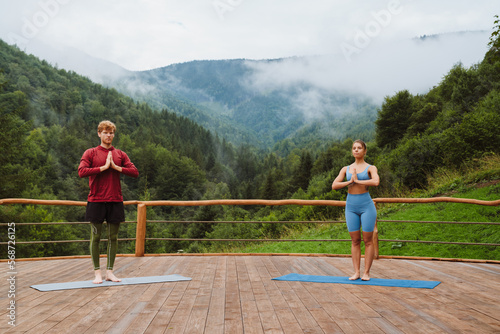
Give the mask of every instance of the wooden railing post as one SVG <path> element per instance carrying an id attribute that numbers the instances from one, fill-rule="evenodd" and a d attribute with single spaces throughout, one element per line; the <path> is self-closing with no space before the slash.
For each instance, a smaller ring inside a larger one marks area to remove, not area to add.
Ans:
<path id="1" fill-rule="evenodd" d="M 373 236 L 374 257 L 374 259 L 379 259 L 379 250 L 378 237 L 378 233 L 377 220 L 379 219 L 376 219 Z M 377 210 L 377 203 L 374 203 L 376 208 Z"/>
<path id="2" fill-rule="evenodd" d="M 136 241 L 135 256 L 140 257 L 144 256 L 145 252 L 145 247 L 146 227 L 147 209 L 146 205 L 141 203 L 142 204 L 138 204 L 137 211 L 137 220 L 136 237 Z"/>

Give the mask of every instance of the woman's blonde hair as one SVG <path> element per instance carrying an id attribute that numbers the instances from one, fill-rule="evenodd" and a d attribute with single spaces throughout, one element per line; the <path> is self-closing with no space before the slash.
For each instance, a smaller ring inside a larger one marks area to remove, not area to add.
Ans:
<path id="1" fill-rule="evenodd" d="M 116 127 L 114 123 L 108 120 L 103 120 L 105 121 L 101 121 L 98 126 L 98 131 L 99 133 L 105 130 L 110 130 L 114 132 L 116 132 Z"/>

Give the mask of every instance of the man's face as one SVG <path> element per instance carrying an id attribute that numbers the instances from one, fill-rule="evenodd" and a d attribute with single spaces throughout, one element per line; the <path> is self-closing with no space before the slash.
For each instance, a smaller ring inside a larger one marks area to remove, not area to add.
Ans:
<path id="1" fill-rule="evenodd" d="M 101 143 L 107 145 L 111 145 L 112 142 L 115 134 L 113 130 L 109 129 L 107 129 L 97 133 L 101 140 Z"/>

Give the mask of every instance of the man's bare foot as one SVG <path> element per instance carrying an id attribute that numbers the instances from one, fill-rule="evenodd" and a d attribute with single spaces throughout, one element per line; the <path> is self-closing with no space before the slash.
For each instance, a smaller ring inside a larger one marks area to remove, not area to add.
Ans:
<path id="1" fill-rule="evenodd" d="M 95 279 L 93 281 L 94 284 L 101 284 L 103 282 L 101 272 L 100 270 L 96 270 L 95 273 Z"/>
<path id="2" fill-rule="evenodd" d="M 355 273 L 354 275 L 349 278 L 349 280 L 358 280 L 360 277 L 359 273 Z"/>
<path id="3" fill-rule="evenodd" d="M 370 279 L 370 278 L 369 274 L 365 273 L 361 279 L 364 281 L 369 281 Z"/>
<path id="4" fill-rule="evenodd" d="M 121 282 L 121 279 L 117 278 L 113 273 L 112 271 L 108 270 L 106 274 L 106 281 L 119 282 Z"/>

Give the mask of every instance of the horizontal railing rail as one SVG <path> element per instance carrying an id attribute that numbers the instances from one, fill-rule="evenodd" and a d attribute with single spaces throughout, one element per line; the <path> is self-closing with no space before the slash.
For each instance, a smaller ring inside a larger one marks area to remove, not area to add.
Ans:
<path id="1" fill-rule="evenodd" d="M 298 199 L 278 200 L 246 199 L 237 200 L 233 199 L 226 199 L 224 200 L 209 200 L 187 201 L 173 201 L 169 200 L 149 201 L 124 201 L 124 205 L 136 205 L 143 204 L 147 206 L 196 206 L 219 205 L 266 205 L 270 206 L 277 205 L 314 205 L 337 206 L 345 206 L 345 201 L 329 200 L 302 200 Z M 459 203 L 474 204 L 490 206 L 496 206 L 500 205 L 500 200 L 487 201 L 483 200 L 449 197 L 434 197 L 430 198 L 373 198 L 374 203 L 429 203 L 444 202 Z M 5 198 L 0 200 L 0 205 L 11 204 L 27 204 L 50 205 L 63 205 L 86 206 L 87 202 L 83 201 L 61 200 L 47 200 L 16 198 Z"/>
<path id="2" fill-rule="evenodd" d="M 52 243 L 56 244 L 57 243 L 73 243 L 86 242 L 90 242 L 90 240 L 84 240 L 79 239 L 75 240 L 61 240 L 41 241 L 16 241 L 16 244 L 37 244 Z M 120 238 L 119 241 L 134 241 L 137 239 L 133 238 Z M 106 242 L 109 240 L 107 239 L 100 239 L 100 241 Z M 0 244 L 6 245 L 9 242 L 1 242 Z"/>
<path id="3" fill-rule="evenodd" d="M 351 239 L 219 239 L 197 238 L 146 238 L 146 227 L 148 223 L 174 223 L 187 224 L 200 223 L 205 224 L 224 223 L 228 224 L 243 223 L 290 224 L 326 224 L 345 223 L 345 220 L 327 221 L 211 221 L 147 220 L 147 206 L 196 206 L 229 205 L 239 206 L 252 205 L 275 206 L 291 205 L 336 206 L 345 206 L 345 201 L 329 200 L 300 200 L 296 199 L 278 200 L 266 200 L 258 199 L 242 200 L 227 199 L 223 200 L 177 201 L 125 201 L 124 205 L 137 205 L 137 221 L 128 221 L 124 223 L 136 223 L 136 237 L 118 239 L 122 241 L 135 241 L 135 256 L 145 256 L 145 244 L 146 240 L 157 241 L 211 241 L 234 242 L 347 242 Z M 436 203 L 440 202 L 473 204 L 474 205 L 496 206 L 500 205 L 500 200 L 489 201 L 448 197 L 436 197 L 432 198 L 376 198 L 372 200 L 376 203 Z M 18 204 L 41 205 L 86 206 L 87 202 L 63 200 L 44 200 L 17 198 L 0 199 L 0 205 Z M 451 244 L 464 245 L 500 246 L 496 243 L 475 243 L 419 240 L 378 239 L 378 230 L 376 225 L 374 233 L 375 257 L 379 256 L 378 242 L 417 243 Z M 445 224 L 471 224 L 500 225 L 500 222 L 460 222 L 438 221 L 412 221 L 390 220 L 377 220 L 377 222 L 410 223 Z M 90 242 L 90 240 L 52 240 L 50 241 L 16 241 L 16 244 L 62 243 L 79 242 Z M 41 223 L 16 223 L 16 225 L 51 225 L 74 224 L 88 224 L 88 222 L 43 222 Z M 0 226 L 8 225 L 8 223 L 1 223 Z M 9 242 L 0 242 L 3 246 Z"/>
<path id="4" fill-rule="evenodd" d="M 398 220 L 381 220 L 379 219 L 376 221 L 380 222 L 384 222 L 405 223 L 416 223 L 437 224 L 470 224 L 475 225 L 473 224 L 486 225 L 500 225 L 500 222 L 460 222 L 440 221 L 418 221 Z"/>

